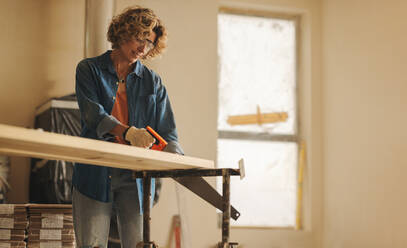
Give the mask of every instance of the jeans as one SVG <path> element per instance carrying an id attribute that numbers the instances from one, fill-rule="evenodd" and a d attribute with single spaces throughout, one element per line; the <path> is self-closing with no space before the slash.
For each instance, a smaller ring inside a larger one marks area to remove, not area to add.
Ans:
<path id="1" fill-rule="evenodd" d="M 138 243 L 142 241 L 142 226 L 143 218 L 140 214 L 136 181 L 132 177 L 132 171 L 128 170 L 113 168 L 111 176 L 111 189 L 110 193 L 112 197 L 113 201 L 108 203 L 97 201 L 82 194 L 74 188 L 72 193 L 73 209 L 73 218 L 77 247 L 84 248 L 94 248 L 92 247 L 106 248 L 108 242 L 110 222 L 112 211 L 114 210 L 117 216 L 118 230 L 121 241 L 122 248 L 135 248 Z"/>

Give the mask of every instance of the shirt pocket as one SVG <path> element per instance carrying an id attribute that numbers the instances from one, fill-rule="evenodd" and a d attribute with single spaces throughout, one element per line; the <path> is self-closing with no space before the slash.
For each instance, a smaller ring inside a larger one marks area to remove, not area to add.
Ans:
<path id="1" fill-rule="evenodd" d="M 138 97 L 136 102 L 135 109 L 137 114 L 136 115 L 136 123 L 139 123 L 144 127 L 148 125 L 152 125 L 155 121 L 156 111 L 156 96 L 155 94 L 152 94 L 148 95 L 143 95 Z"/>

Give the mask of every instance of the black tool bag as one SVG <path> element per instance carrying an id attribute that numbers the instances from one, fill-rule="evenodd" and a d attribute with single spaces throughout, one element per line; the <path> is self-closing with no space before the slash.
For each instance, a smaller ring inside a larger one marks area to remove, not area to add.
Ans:
<path id="1" fill-rule="evenodd" d="M 30 202 L 35 203 L 49 203 L 68 204 L 72 202 L 71 197 L 71 191 L 73 167 L 73 163 L 59 160 L 42 160 L 33 158 L 31 161 L 30 188 Z M 45 131 L 75 136 L 79 136 L 81 131 L 80 120 L 80 115 L 75 95 L 69 95 L 59 98 L 51 99 L 37 109 L 34 127 Z"/>

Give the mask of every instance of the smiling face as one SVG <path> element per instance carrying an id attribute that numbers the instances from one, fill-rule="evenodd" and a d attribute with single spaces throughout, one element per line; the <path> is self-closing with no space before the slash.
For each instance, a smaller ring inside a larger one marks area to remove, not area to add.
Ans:
<path id="1" fill-rule="evenodd" d="M 156 37 L 156 36 L 155 32 L 151 32 L 151 34 L 143 40 L 135 39 L 133 39 L 124 43 L 120 45 L 119 50 L 123 58 L 124 59 L 128 61 L 129 63 L 133 63 L 142 58 L 145 57 L 152 48 L 154 48 L 154 44 Z"/>
<path id="2" fill-rule="evenodd" d="M 112 43 L 112 48 L 115 52 L 116 56 L 120 56 L 124 55 L 126 62 L 130 61 L 133 62 L 138 59 L 142 58 L 144 60 L 150 59 L 162 54 L 167 46 L 167 31 L 161 20 L 157 17 L 151 9 L 137 6 L 126 9 L 118 15 L 114 16 L 109 26 L 107 34 L 107 40 Z M 138 50 L 138 45 L 144 45 L 149 44 L 154 41 L 153 46 L 147 47 L 141 50 L 146 50 L 141 57 L 140 47 Z M 146 34 L 150 34 L 151 32 L 155 33 L 146 38 Z M 137 42 L 136 37 L 143 40 Z"/>

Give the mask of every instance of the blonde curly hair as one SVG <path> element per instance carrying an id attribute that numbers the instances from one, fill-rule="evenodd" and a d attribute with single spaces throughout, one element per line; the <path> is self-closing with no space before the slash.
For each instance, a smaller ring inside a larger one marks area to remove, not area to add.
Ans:
<path id="1" fill-rule="evenodd" d="M 153 58 L 154 57 L 161 54 L 166 48 L 167 34 L 166 28 L 163 26 L 162 22 L 154 13 L 151 9 L 145 8 L 138 6 L 126 8 L 121 14 L 113 17 L 108 29 L 107 36 L 108 41 L 112 43 L 112 48 L 117 49 L 122 44 L 133 39 L 139 39 L 143 40 L 153 32 L 156 34 L 156 38 L 154 42 L 154 46 L 147 54 L 143 56 L 143 59 Z"/>

